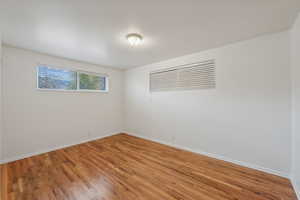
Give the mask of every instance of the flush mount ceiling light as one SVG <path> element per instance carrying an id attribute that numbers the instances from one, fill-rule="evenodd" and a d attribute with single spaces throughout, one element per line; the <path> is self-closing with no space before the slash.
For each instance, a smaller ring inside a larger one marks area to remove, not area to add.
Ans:
<path id="1" fill-rule="evenodd" d="M 126 37 L 128 41 L 131 46 L 136 46 L 140 45 L 143 39 L 143 37 L 139 34 L 135 33 L 131 33 L 126 36 Z"/>

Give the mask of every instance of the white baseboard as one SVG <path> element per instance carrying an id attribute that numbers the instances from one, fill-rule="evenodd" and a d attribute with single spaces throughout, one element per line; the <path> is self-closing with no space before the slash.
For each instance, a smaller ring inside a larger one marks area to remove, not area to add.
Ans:
<path id="1" fill-rule="evenodd" d="M 61 149 L 72 146 L 88 142 L 95 140 L 100 139 L 114 135 L 120 133 L 114 133 L 110 134 L 107 134 L 105 135 L 92 138 L 91 138 L 77 142 L 72 143 L 64 145 L 54 147 L 41 150 L 36 152 L 30 153 L 28 153 L 20 155 L 5 159 L 1 160 L 0 159 L 0 164 L 3 164 L 11 162 L 22 159 L 38 155 L 45 153 L 46 153 L 60 149 Z"/>
<path id="2" fill-rule="evenodd" d="M 300 200 L 300 187 L 299 183 L 298 185 L 296 181 L 292 176 L 290 179 L 292 183 L 294 189 L 298 199 Z"/>
<path id="3" fill-rule="evenodd" d="M 199 150 L 192 149 L 178 145 L 167 142 L 162 141 L 139 135 L 140 134 L 131 133 L 127 133 L 127 134 L 149 140 L 181 149 L 196 153 L 214 158 L 225 161 L 240 165 L 246 167 L 262 171 L 268 173 L 287 178 L 290 178 L 289 174 L 275 170 L 263 167 L 253 164 L 248 163 L 241 161 L 236 160 L 219 155 Z M 31 153 L 24 154 L 9 158 L 1 160 L 0 164 L 8 163 L 14 161 L 22 159 L 41 154 L 49 152 L 68 147 L 75 145 L 84 143 L 95 140 L 100 139 L 114 135 L 119 133 L 111 133 L 113 134 L 109 134 L 102 136 L 96 137 L 74 143 L 69 144 L 46 149 L 39 151 Z"/>
<path id="4" fill-rule="evenodd" d="M 156 142 L 177 148 L 185 150 L 203 155 L 217 159 L 229 162 L 246 167 L 254 169 L 268 173 L 287 178 L 291 180 L 293 186 L 298 199 L 300 200 L 300 185 L 297 185 L 297 184 L 293 177 L 290 177 L 289 174 L 284 173 L 279 171 L 263 167 L 248 163 L 241 161 L 236 160 L 219 155 L 202 151 L 198 150 L 196 150 L 181 146 L 167 142 L 139 135 L 139 134 L 132 133 L 128 133 L 126 131 L 122 132 L 131 135 L 148 140 Z M 25 154 L 2 160 L 0 160 L 0 164 L 2 164 L 7 163 L 26 158 L 57 150 L 76 145 L 107 137 L 118 134 L 120 133 L 111 133 L 113 134 L 109 134 L 102 136 L 92 138 L 78 142 L 46 149 L 36 152 Z"/>
<path id="5" fill-rule="evenodd" d="M 290 175 L 288 173 L 282 172 L 264 167 L 259 166 L 254 164 L 249 163 L 233 159 L 219 155 L 211 153 L 206 152 L 201 150 L 197 150 L 186 147 L 171 143 L 143 136 L 133 133 L 128 133 L 126 134 L 131 135 L 148 140 L 149 140 L 163 144 L 188 151 L 196 153 L 210 157 L 232 163 L 245 167 L 250 168 L 261 171 L 271 174 L 279 176 L 290 179 Z"/>

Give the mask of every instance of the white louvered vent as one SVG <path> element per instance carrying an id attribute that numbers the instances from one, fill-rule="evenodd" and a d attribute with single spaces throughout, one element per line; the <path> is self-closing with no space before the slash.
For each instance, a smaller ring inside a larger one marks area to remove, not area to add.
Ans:
<path id="1" fill-rule="evenodd" d="M 215 63 L 213 59 L 208 61 L 202 62 L 189 64 L 162 70 L 153 72 L 150 73 L 150 91 L 152 92 L 159 91 L 178 90 L 201 89 L 210 89 L 215 88 Z"/>

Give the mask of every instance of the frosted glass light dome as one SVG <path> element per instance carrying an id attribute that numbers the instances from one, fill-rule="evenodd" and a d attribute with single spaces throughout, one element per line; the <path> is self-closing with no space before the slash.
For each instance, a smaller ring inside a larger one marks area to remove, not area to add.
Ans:
<path id="1" fill-rule="evenodd" d="M 128 41 L 131 46 L 137 46 L 141 44 L 143 39 L 143 38 L 140 34 L 134 33 L 130 33 L 132 34 L 128 34 L 126 37 Z"/>

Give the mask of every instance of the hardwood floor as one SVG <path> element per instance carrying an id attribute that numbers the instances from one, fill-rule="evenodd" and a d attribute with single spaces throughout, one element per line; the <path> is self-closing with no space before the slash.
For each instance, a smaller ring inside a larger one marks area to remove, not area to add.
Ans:
<path id="1" fill-rule="evenodd" d="M 32 157 L 6 164 L 1 167 L 2 181 L 1 187 L 3 200 L 236 200 L 240 199 L 247 200 L 293 200 L 297 199 L 288 179 L 280 177 L 200 155 L 170 147 L 124 134 L 117 135 Z"/>

